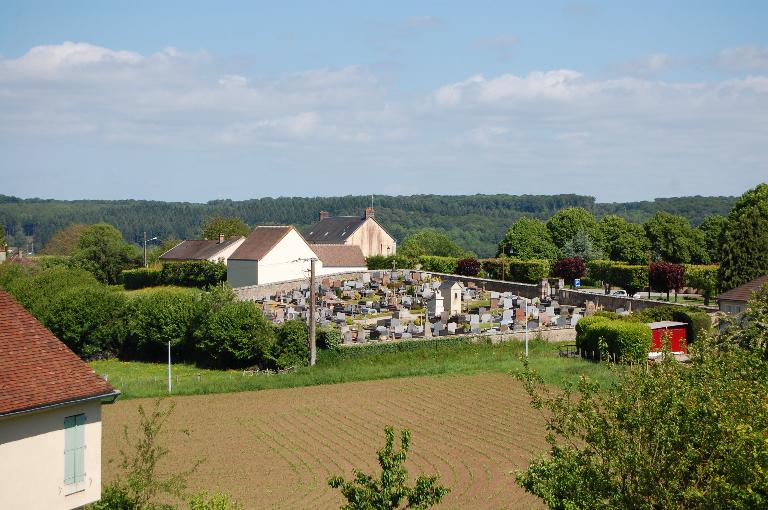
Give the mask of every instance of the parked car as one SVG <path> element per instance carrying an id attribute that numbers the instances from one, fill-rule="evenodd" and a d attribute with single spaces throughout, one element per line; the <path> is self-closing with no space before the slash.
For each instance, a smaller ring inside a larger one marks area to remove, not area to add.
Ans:
<path id="1" fill-rule="evenodd" d="M 624 290 L 617 290 L 613 292 L 612 293 L 611 295 L 619 297 L 627 297 L 628 295 L 628 293 Z"/>

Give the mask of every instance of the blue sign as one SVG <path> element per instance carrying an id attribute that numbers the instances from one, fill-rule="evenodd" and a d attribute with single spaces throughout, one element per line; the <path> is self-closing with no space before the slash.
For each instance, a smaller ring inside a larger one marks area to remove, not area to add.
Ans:
<path id="1" fill-rule="evenodd" d="M 574 285 L 576 288 L 580 287 L 581 284 L 581 280 L 579 279 L 575 279 L 574 281 Z"/>

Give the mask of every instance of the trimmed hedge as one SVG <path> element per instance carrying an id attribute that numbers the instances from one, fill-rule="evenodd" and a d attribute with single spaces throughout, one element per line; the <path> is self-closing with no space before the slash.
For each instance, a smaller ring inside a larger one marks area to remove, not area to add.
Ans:
<path id="1" fill-rule="evenodd" d="M 622 320 L 613 320 L 607 317 L 599 316 L 592 316 L 580 320 L 576 325 L 577 337 L 577 347 L 581 349 L 582 357 L 591 357 L 593 352 L 600 355 L 600 358 L 615 356 L 618 360 L 626 362 L 641 362 L 647 359 L 652 340 L 652 334 L 650 328 L 646 325 L 641 323 Z"/>
<path id="2" fill-rule="evenodd" d="M 226 280 L 227 275 L 226 266 L 222 263 L 215 263 L 203 260 L 199 261 L 166 262 L 161 269 L 148 269 L 142 268 L 122 271 L 122 280 L 126 290 L 134 290 L 152 286 L 169 285 L 188 287 L 194 287 L 203 289 L 210 286 L 217 285 Z"/>
<path id="3" fill-rule="evenodd" d="M 481 260 L 482 268 L 491 279 L 502 279 L 502 266 L 504 269 L 503 273 L 504 280 L 528 283 L 536 283 L 550 274 L 550 261 L 543 259 L 533 259 L 525 260 L 510 258 L 493 258 Z"/>
<path id="4" fill-rule="evenodd" d="M 594 260 L 587 263 L 589 277 L 594 280 L 600 280 L 612 286 L 616 286 L 624 288 L 629 294 L 633 294 L 638 291 L 648 286 L 648 267 L 644 265 L 632 265 L 621 262 L 617 262 L 606 260 Z"/>
<path id="5" fill-rule="evenodd" d="M 450 274 L 455 274 L 459 258 L 453 257 L 427 256 L 420 256 L 418 260 L 421 265 L 422 270 L 426 271 Z"/>
<path id="6" fill-rule="evenodd" d="M 367 266 L 369 270 L 383 270 L 392 269 L 394 261 L 396 269 L 412 269 L 416 266 L 417 260 L 411 258 L 399 255 L 381 256 L 383 255 L 374 255 L 366 258 Z"/>
<path id="7" fill-rule="evenodd" d="M 531 259 L 527 260 L 513 259 L 509 259 L 509 270 L 507 280 L 528 283 L 536 283 L 548 276 L 550 272 L 550 264 L 549 260 L 543 259 Z"/>
<path id="8" fill-rule="evenodd" d="M 125 290 L 134 290 L 161 285 L 160 280 L 161 270 L 157 269 L 139 268 L 140 269 L 126 270 L 122 272 L 122 279 Z"/>

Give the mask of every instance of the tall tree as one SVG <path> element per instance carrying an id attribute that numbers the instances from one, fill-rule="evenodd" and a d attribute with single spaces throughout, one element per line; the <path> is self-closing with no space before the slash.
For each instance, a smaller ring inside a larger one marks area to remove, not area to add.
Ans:
<path id="1" fill-rule="evenodd" d="M 523 217 L 513 223 L 499 244 L 498 255 L 506 255 L 524 260 L 533 259 L 547 259 L 553 261 L 559 258 L 560 252 L 553 242 L 549 231 L 543 221 L 527 217 Z"/>
<path id="2" fill-rule="evenodd" d="M 764 183 L 746 192 L 738 201 L 729 215 L 727 224 L 723 238 L 722 257 L 719 276 L 721 290 L 734 288 L 762 275 L 768 273 L 768 184 Z"/>
<path id="3" fill-rule="evenodd" d="M 616 215 L 605 215 L 598 224 L 598 229 L 603 251 L 610 260 L 626 262 L 630 264 L 640 264 L 647 261 L 648 242 L 642 225 L 627 222 L 624 218 Z"/>
<path id="4" fill-rule="evenodd" d="M 574 280 L 581 277 L 586 276 L 587 268 L 583 258 L 577 256 L 560 259 L 555 265 L 552 270 L 553 275 L 563 278 L 567 284 L 574 284 Z"/>
<path id="5" fill-rule="evenodd" d="M 723 237 L 727 223 L 727 217 L 720 215 L 712 215 L 705 218 L 703 222 L 695 229 L 701 236 L 703 240 L 703 245 L 708 257 L 710 263 L 716 263 L 720 262 L 722 249 Z"/>
<path id="6" fill-rule="evenodd" d="M 417 257 L 426 255 L 450 257 L 462 257 L 467 253 L 445 234 L 433 229 L 423 229 L 405 238 L 398 248 L 398 254 L 408 257 Z"/>
<path id="7" fill-rule="evenodd" d="M 211 240 L 218 239 L 223 233 L 225 240 L 231 237 L 244 236 L 248 236 L 249 232 L 248 225 L 242 219 L 235 217 L 214 216 L 206 220 L 202 229 L 202 238 Z"/>
<path id="8" fill-rule="evenodd" d="M 88 227 L 82 231 L 77 248 L 72 257 L 73 262 L 76 266 L 91 272 L 99 281 L 109 284 L 116 284 L 122 270 L 137 266 L 136 259 L 138 255 L 135 247 L 125 242 L 120 232 L 112 225 L 100 223 Z"/>
<path id="9" fill-rule="evenodd" d="M 657 291 L 666 292 L 668 302 L 670 289 L 677 291 L 685 284 L 685 266 L 681 264 L 677 264 L 666 262 L 653 262 L 649 268 L 649 279 L 651 287 Z"/>
<path id="10" fill-rule="evenodd" d="M 674 215 L 663 211 L 657 213 L 643 225 L 649 242 L 651 250 L 655 257 L 668 262 L 681 263 L 708 263 L 701 235 L 694 231 L 685 217 Z"/>
<path id="11" fill-rule="evenodd" d="M 575 257 L 580 258 L 584 261 L 598 260 L 604 258 L 604 254 L 597 244 L 589 234 L 585 228 L 580 228 L 577 232 L 562 248 L 562 255 L 566 258 L 571 258 Z"/>
<path id="12" fill-rule="evenodd" d="M 77 249 L 80 238 L 83 232 L 89 225 L 79 223 L 73 223 L 55 233 L 44 246 L 40 253 L 46 255 L 72 255 Z"/>
<path id="13" fill-rule="evenodd" d="M 581 230 L 585 231 L 593 241 L 597 240 L 598 230 L 597 222 L 592 213 L 585 209 L 580 207 L 568 207 L 559 211 L 549 219 L 546 225 L 552 236 L 552 240 L 557 247 L 561 249 Z"/>

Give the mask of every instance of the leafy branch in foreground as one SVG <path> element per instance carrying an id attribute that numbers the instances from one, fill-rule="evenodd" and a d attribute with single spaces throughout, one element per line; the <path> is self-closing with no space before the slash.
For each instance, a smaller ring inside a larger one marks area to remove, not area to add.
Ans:
<path id="1" fill-rule="evenodd" d="M 410 431 L 401 430 L 401 448 L 396 452 L 394 448 L 394 431 L 392 427 L 385 427 L 386 443 L 385 447 L 377 452 L 378 460 L 382 470 L 379 480 L 356 469 L 354 481 L 347 481 L 339 476 L 332 477 L 328 482 L 331 487 L 340 489 L 347 502 L 341 510 L 384 510 L 407 509 L 423 510 L 439 503 L 450 490 L 438 484 L 439 476 L 418 476 L 414 487 L 406 486 L 408 475 L 404 465 L 410 444 Z"/>
<path id="2" fill-rule="evenodd" d="M 768 364 L 762 358 L 763 351 L 759 342 L 751 341 L 757 348 L 719 348 L 709 339 L 694 346 L 691 364 L 681 364 L 669 357 L 658 364 L 630 366 L 617 371 L 618 381 L 604 388 L 586 378 L 562 391 L 549 389 L 527 363 L 516 377 L 523 382 L 534 407 L 543 411 L 548 429 L 549 454 L 535 459 L 526 470 L 516 472 L 517 483 L 555 509 L 733 509 L 766 508 L 768 499 Z M 739 346 L 738 339 L 731 339 L 732 345 Z"/>
<path id="3" fill-rule="evenodd" d="M 187 497 L 186 492 L 188 478 L 194 473 L 202 461 L 198 460 L 187 470 L 176 474 L 160 475 L 158 467 L 159 462 L 169 454 L 169 450 L 158 442 L 165 425 L 175 406 L 172 400 L 166 408 L 162 406 L 163 399 L 156 399 L 153 408 L 147 411 L 140 404 L 138 411 L 140 418 L 138 438 L 130 439 L 127 426 L 124 427 L 124 439 L 129 450 L 120 449 L 120 453 L 122 460 L 120 464 L 125 478 L 119 478 L 114 482 L 104 487 L 102 498 L 97 502 L 89 506 L 89 510 L 172 510 L 178 507 L 166 502 L 158 502 L 173 499 L 184 501 Z M 191 510 L 241 510 L 242 506 L 230 500 L 228 494 L 216 493 L 212 495 L 202 492 L 192 497 L 188 502 Z M 188 431 L 183 432 L 188 435 Z"/>

